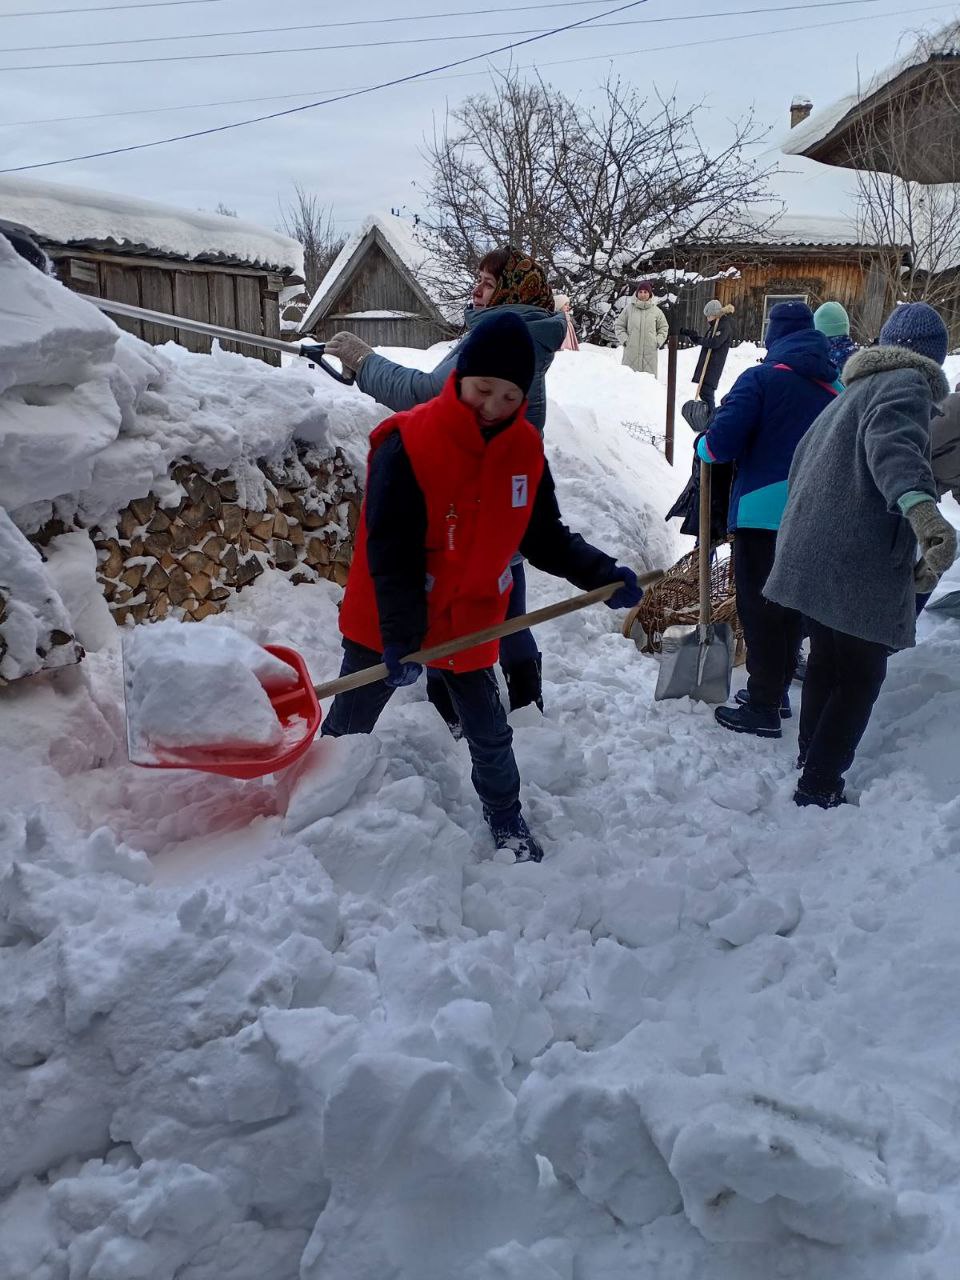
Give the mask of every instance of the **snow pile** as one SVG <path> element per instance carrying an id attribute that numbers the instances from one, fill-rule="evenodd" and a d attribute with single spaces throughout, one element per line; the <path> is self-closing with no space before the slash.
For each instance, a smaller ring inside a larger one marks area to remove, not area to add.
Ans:
<path id="1" fill-rule="evenodd" d="M 303 275 L 303 247 L 297 242 L 282 234 L 230 216 L 186 210 L 127 196 L 92 190 L 15 175 L 0 176 L 0 205 L 4 218 L 23 225 L 43 240 L 55 244 L 111 249 L 118 248 L 190 260 L 240 262 L 263 269 Z"/>
<path id="2" fill-rule="evenodd" d="M 132 757 L 140 761 L 153 758 L 155 749 L 221 746 L 230 749 L 278 745 L 283 737 L 280 722 L 268 697 L 270 691 L 292 688 L 298 682 L 295 670 L 238 631 L 224 625 L 195 626 L 171 620 L 136 628 L 124 644 L 125 688 Z"/>
<path id="3" fill-rule="evenodd" d="M 220 351 L 211 356 L 193 355 L 172 344 L 156 349 L 120 331 L 98 310 L 19 258 L 5 240 L 0 241 L 0 359 L 0 502 L 29 533 L 56 511 L 67 519 L 78 513 L 88 525 L 112 516 L 131 499 L 152 492 L 175 499 L 180 493 L 167 477 L 171 462 L 184 455 L 211 469 L 229 468 L 243 476 L 246 459 L 281 455 L 295 438 L 323 445 L 327 440 L 328 415 L 306 371 L 275 369 L 260 362 Z M 382 414 L 373 409 L 366 414 L 371 426 Z"/>

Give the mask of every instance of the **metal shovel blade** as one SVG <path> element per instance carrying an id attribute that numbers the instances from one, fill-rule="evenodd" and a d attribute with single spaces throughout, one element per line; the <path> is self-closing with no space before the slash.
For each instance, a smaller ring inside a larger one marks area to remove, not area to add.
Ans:
<path id="1" fill-rule="evenodd" d="M 669 627 L 663 632 L 661 661 L 655 695 L 657 701 L 689 697 L 694 700 L 716 705 L 723 703 L 729 698 L 736 643 L 732 628 L 726 622 L 706 626 L 686 625 Z"/>

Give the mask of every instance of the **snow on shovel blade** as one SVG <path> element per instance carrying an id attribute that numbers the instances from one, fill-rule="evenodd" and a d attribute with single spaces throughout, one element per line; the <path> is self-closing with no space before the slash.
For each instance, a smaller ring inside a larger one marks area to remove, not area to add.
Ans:
<path id="1" fill-rule="evenodd" d="M 129 713 L 131 675 L 124 645 L 122 651 L 128 757 L 132 763 L 141 767 L 167 769 L 187 769 L 218 774 L 239 779 L 250 780 L 278 772 L 299 760 L 310 746 L 321 724 L 321 708 L 305 662 L 299 653 L 289 647 L 268 644 L 263 648 L 295 669 L 298 679 L 296 685 L 286 690 L 269 693 L 270 701 L 284 729 L 284 739 L 278 746 L 247 749 L 232 749 L 228 747 L 165 749 L 161 755 L 139 739 Z"/>
<path id="2" fill-rule="evenodd" d="M 706 626 L 694 625 L 672 626 L 664 631 L 662 639 L 662 655 L 655 695 L 657 701 L 687 697 L 710 704 L 722 704 L 729 698 L 736 643 L 732 628 L 726 622 Z"/>

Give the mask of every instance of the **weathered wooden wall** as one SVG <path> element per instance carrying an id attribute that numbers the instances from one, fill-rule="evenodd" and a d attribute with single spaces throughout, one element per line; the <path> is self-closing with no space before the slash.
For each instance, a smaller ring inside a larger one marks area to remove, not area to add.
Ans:
<path id="1" fill-rule="evenodd" d="M 349 329 L 373 346 L 398 346 L 425 348 L 452 336 L 452 330 L 429 313 L 422 300 L 390 260 L 376 240 L 372 240 L 357 269 L 346 281 L 342 290 L 332 298 L 326 314 L 312 325 L 312 332 L 321 342 L 339 330 Z M 364 316 L 358 313 L 388 311 L 407 313 L 400 316 Z"/>
<path id="2" fill-rule="evenodd" d="M 678 326 L 703 331 L 703 305 L 712 298 L 735 307 L 738 340 L 761 342 L 765 299 L 769 295 L 802 295 L 813 310 L 827 300 L 839 301 L 849 312 L 854 339 L 861 342 L 873 341 L 893 303 L 888 284 L 893 274 L 876 254 L 861 253 L 857 248 L 846 251 L 797 248 L 777 250 L 763 256 L 759 251 L 734 252 L 725 257 L 711 256 L 690 263 L 688 268 L 709 277 L 735 266 L 740 276 L 713 280 L 682 290 L 678 300 Z"/>
<path id="3" fill-rule="evenodd" d="M 66 247 L 46 246 L 62 282 L 74 291 L 269 337 L 280 337 L 279 296 L 282 280 L 277 274 L 207 264 L 79 251 Z M 174 340 L 192 352 L 209 352 L 212 339 L 194 333 L 117 316 L 113 318 L 120 327 L 153 344 Z M 223 340 L 221 346 L 279 365 L 280 354 L 260 347 L 239 346 Z"/>

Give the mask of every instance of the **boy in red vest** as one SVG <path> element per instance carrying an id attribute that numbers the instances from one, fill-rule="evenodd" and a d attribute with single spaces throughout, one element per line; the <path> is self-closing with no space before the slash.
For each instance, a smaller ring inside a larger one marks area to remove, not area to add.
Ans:
<path id="1" fill-rule="evenodd" d="M 569 531 L 562 522 L 541 438 L 524 417 L 525 399 L 535 372 L 535 351 L 525 324 L 514 314 L 493 312 L 474 327 L 444 388 L 435 399 L 388 419 L 372 432 L 364 506 L 340 619 L 344 653 L 342 676 L 384 662 L 391 674 L 382 682 L 337 696 L 322 729 L 326 737 L 371 732 L 394 689 L 417 681 L 422 667 L 401 661 L 404 655 L 504 621 L 512 582 L 510 562 L 519 550 L 533 565 L 586 591 L 618 580 L 624 584 L 607 602 L 612 609 L 630 608 L 642 598 L 635 574 Z M 471 754 L 473 781 L 497 847 L 511 850 L 518 861 L 540 861 L 544 854 L 521 814 L 519 775 L 512 748 L 512 736 L 493 670 L 499 646 L 493 641 L 434 664 L 446 683 Z"/>

